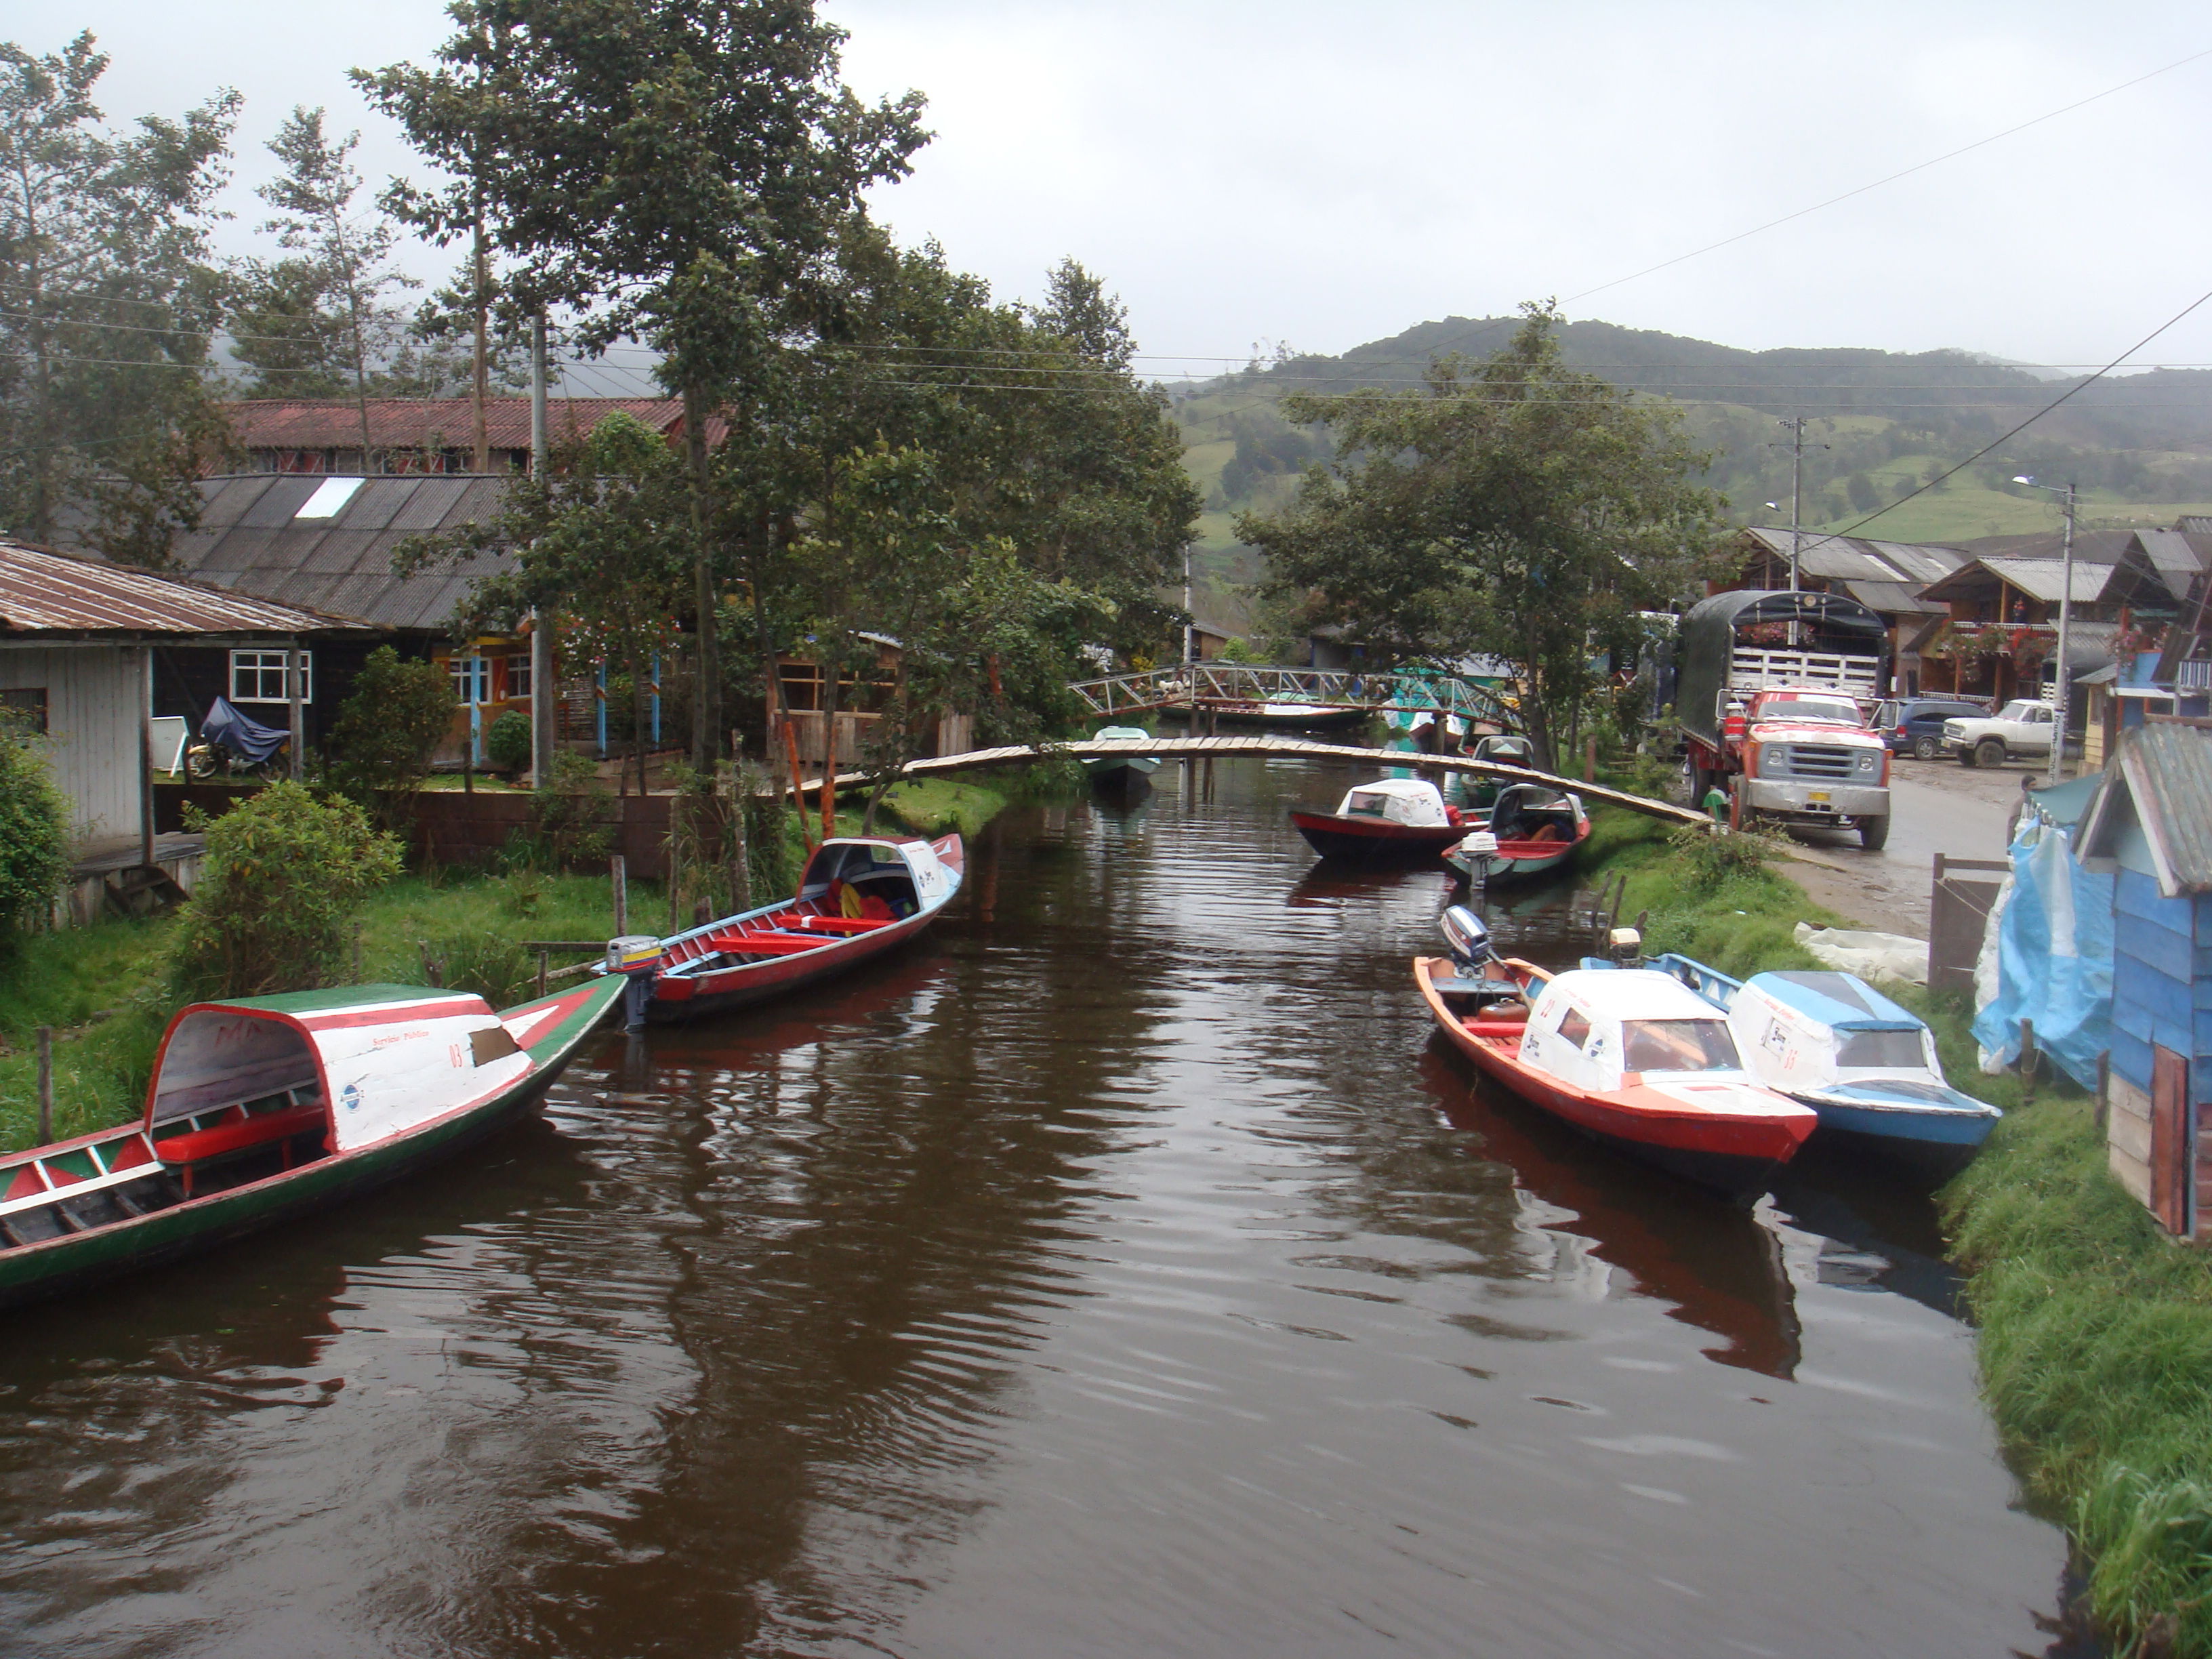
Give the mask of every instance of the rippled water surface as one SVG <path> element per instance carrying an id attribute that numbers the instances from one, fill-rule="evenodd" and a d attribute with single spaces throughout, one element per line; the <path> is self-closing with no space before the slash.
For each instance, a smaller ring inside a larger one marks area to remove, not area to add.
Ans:
<path id="1" fill-rule="evenodd" d="M 1449 893 L 1440 872 L 1342 880 L 1315 872 L 1283 813 L 1344 781 L 1258 762 L 1221 766 L 1209 792 L 1167 769 L 1150 804 L 1122 814 L 1081 805 L 1010 817 L 971 848 L 968 893 L 920 949 L 799 1000 L 678 1033 L 605 1040 L 554 1093 L 550 1112 L 414 1183 L 198 1261 L 0 1323 L 0 1652 L 81 1656 L 1194 1655 L 2003 1655 L 2045 1651 L 2063 1555 L 2059 1533 L 2022 1512 L 1972 1392 L 1972 1352 L 1926 1206 L 1844 1171 L 1808 1171 L 1749 1215 L 1613 1160 L 1496 1093 L 1431 1041 L 1407 970 Z M 1567 955 L 1559 890 L 1488 905 L 1494 927 L 1522 954 Z"/>

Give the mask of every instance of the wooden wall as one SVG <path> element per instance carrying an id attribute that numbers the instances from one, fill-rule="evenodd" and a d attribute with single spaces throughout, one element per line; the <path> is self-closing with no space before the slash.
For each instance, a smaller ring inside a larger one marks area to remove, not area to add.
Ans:
<path id="1" fill-rule="evenodd" d="M 2112 1048 L 2105 1098 L 2111 1162 L 2116 1176 L 2172 1231 L 2206 1233 L 2212 1220 L 2212 899 L 2165 898 L 2150 876 L 2122 868 L 2116 881 Z M 2191 1201 L 2176 1202 L 2171 1193 L 2183 1189 Z"/>
<path id="2" fill-rule="evenodd" d="M 140 830 L 143 706 L 139 648 L 108 643 L 0 651 L 0 689 L 42 689 L 46 692 L 49 750 L 55 781 L 73 803 L 76 831 L 82 840 L 137 834 Z"/>

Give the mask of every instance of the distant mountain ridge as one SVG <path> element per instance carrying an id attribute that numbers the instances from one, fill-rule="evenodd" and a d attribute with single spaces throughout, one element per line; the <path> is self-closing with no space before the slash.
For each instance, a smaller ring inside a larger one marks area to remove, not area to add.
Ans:
<path id="1" fill-rule="evenodd" d="M 1852 347 L 1746 349 L 1594 319 L 1559 325 L 1565 362 L 1627 390 L 1680 403 L 1692 433 L 1717 455 L 1706 477 L 1745 522 L 1787 522 L 1790 464 L 1781 420 L 1807 416 L 1803 522 L 1831 530 L 1881 512 L 1864 533 L 1900 540 L 1946 540 L 2039 532 L 2051 522 L 2047 497 L 2009 483 L 2019 473 L 2082 486 L 2085 522 L 2165 522 L 2212 501 L 2212 369 L 2158 369 L 2099 380 L 1947 484 L 1883 511 L 2087 378 L 1997 362 L 1992 354 L 1960 349 L 1911 353 Z M 1291 427 L 1278 413 L 1284 393 L 1416 386 L 1433 357 L 1453 351 L 1479 360 L 1503 346 L 1521 319 L 1446 317 L 1340 353 L 1283 355 L 1174 394 L 1194 477 L 1208 493 L 1207 544 L 1226 550 L 1234 511 L 1280 503 L 1302 465 L 1328 453 L 1325 433 Z"/>

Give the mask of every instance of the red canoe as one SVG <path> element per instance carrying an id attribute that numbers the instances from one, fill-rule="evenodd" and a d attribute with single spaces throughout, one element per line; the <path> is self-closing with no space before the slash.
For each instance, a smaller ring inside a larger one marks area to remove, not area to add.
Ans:
<path id="1" fill-rule="evenodd" d="M 1580 969 L 1553 975 L 1517 959 L 1488 963 L 1482 979 L 1462 979 L 1449 958 L 1416 958 L 1413 976 L 1439 1027 L 1478 1066 L 1521 1097 L 1626 1154 L 1742 1201 L 1755 1198 L 1819 1122 L 1812 1109 L 1749 1081 L 1724 1022 L 1685 987 L 1655 969 Z"/>
<path id="2" fill-rule="evenodd" d="M 964 866 L 963 844 L 957 835 L 939 839 L 839 837 L 823 842 L 812 855 L 792 899 L 709 923 L 661 941 L 645 1017 L 653 1023 L 683 1021 L 756 1003 L 827 977 L 908 942 L 928 927 L 960 889 Z"/>

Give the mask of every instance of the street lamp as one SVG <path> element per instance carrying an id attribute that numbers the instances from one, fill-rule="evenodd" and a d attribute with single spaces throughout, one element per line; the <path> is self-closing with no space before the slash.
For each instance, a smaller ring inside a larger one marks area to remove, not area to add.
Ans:
<path id="1" fill-rule="evenodd" d="M 2075 526 L 2076 486 L 2072 482 L 2062 486 L 2041 483 L 2030 475 L 2016 475 L 2012 482 L 2061 495 L 2065 513 L 2060 609 L 2055 663 L 2057 722 L 2048 772 L 2048 784 L 2056 785 L 2060 779 L 2063 749 L 2070 715 L 2070 682 L 2068 676 L 2074 540 Z"/>

